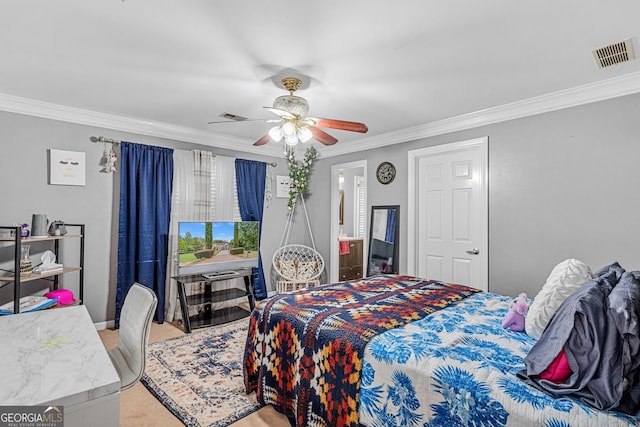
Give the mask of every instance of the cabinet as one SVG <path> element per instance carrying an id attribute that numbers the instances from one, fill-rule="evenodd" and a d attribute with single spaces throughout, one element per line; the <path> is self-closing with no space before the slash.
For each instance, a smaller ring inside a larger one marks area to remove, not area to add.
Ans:
<path id="1" fill-rule="evenodd" d="M 177 283 L 178 293 L 182 314 L 184 329 L 186 333 L 190 333 L 192 329 L 225 323 L 248 316 L 255 306 L 253 294 L 252 269 L 243 269 L 233 272 L 235 276 L 222 275 L 218 276 L 201 274 L 177 276 L 172 277 Z M 222 289 L 220 285 L 224 281 L 240 277 L 244 278 L 244 290 L 238 287 Z M 226 302 L 246 297 L 249 305 L 249 311 L 239 305 L 217 308 Z M 192 288 L 193 294 L 187 295 L 187 288 Z M 196 314 L 190 314 L 191 308 L 195 310 Z"/>
<path id="2" fill-rule="evenodd" d="M 363 240 L 359 239 L 355 239 L 351 240 L 341 240 L 340 245 L 348 245 L 348 253 L 343 253 L 343 250 L 339 256 L 339 280 L 342 281 L 363 278 Z"/>
<path id="3" fill-rule="evenodd" d="M 84 246 L 85 224 L 65 224 L 69 231 L 79 230 L 79 234 L 67 234 L 63 236 L 51 236 L 23 238 L 20 237 L 21 227 L 0 227 L 7 234 L 11 234 L 10 237 L 4 237 L 0 238 L 0 242 L 8 243 L 13 246 L 14 250 L 13 260 L 14 262 L 13 274 L 0 276 L 0 282 L 13 282 L 14 286 L 13 298 L 14 306 L 13 313 L 20 313 L 20 298 L 28 295 L 21 295 L 21 283 L 44 279 L 52 281 L 52 289 L 55 290 L 59 289 L 59 276 L 66 273 L 79 271 L 79 284 L 78 295 L 75 297 L 79 304 L 83 304 L 84 298 L 83 292 L 84 274 Z M 22 245 L 38 245 L 38 249 L 42 245 L 42 250 L 47 250 L 47 245 L 53 246 L 53 251 L 56 256 L 56 262 L 64 264 L 63 269 L 50 272 L 40 273 L 33 273 L 26 275 L 14 273 L 20 271 L 20 257 Z M 79 243 L 79 258 L 76 264 L 71 264 L 67 265 L 66 261 L 60 259 L 61 252 L 60 247 L 60 242 L 67 239 L 76 239 Z"/>

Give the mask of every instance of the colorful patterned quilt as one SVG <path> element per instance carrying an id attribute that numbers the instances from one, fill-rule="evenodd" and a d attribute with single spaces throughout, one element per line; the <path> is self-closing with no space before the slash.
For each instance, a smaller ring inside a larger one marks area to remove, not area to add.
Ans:
<path id="1" fill-rule="evenodd" d="M 360 280 L 316 287 L 288 294 L 281 294 L 266 300 L 256 307 L 251 316 L 244 361 L 245 386 L 248 393 L 255 391 L 258 402 L 272 405 L 278 411 L 285 414 L 299 426 L 359 426 L 358 408 L 364 349 L 368 342 L 379 333 L 414 322 L 480 291 L 465 286 L 445 284 L 406 276 L 382 275 Z"/>
<path id="2" fill-rule="evenodd" d="M 595 426 L 640 426 L 640 413 L 633 417 L 619 413 L 598 411 L 573 398 L 553 398 L 518 379 L 516 373 L 524 367 L 524 358 L 536 341 L 522 332 L 512 332 L 501 328 L 501 321 L 508 309 L 511 298 L 484 292 L 472 296 L 420 320 L 399 328 L 385 332 L 372 339 L 365 350 L 360 398 L 360 422 L 366 426 L 411 426 L 416 427 L 457 426 L 572 427 Z"/>

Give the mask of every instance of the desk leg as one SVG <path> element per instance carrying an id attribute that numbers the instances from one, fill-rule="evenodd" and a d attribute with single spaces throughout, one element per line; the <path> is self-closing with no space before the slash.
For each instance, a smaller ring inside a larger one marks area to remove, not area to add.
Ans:
<path id="1" fill-rule="evenodd" d="M 184 285 L 181 281 L 177 281 L 178 292 L 180 303 L 184 328 L 186 333 L 191 333 L 191 327 L 189 315 L 189 311 L 187 303 L 187 299 Z"/>

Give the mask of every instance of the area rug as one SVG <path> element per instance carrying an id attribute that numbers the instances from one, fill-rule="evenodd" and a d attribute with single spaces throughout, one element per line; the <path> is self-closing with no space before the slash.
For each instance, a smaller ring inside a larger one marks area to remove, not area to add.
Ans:
<path id="1" fill-rule="evenodd" d="M 141 381 L 161 403 L 187 426 L 210 427 L 224 427 L 246 416 L 260 408 L 253 393 L 248 396 L 245 392 L 242 368 L 242 362 L 249 320 L 245 319 L 211 327 L 175 338 L 150 344 L 146 369 Z"/>

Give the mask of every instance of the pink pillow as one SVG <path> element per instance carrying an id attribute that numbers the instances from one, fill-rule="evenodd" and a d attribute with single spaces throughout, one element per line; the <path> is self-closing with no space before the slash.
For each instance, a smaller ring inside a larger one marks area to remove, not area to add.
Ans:
<path id="1" fill-rule="evenodd" d="M 564 350 L 561 350 L 560 352 L 547 368 L 540 374 L 540 378 L 551 381 L 556 384 L 564 383 L 569 378 L 572 373 L 567 360 Z"/>

